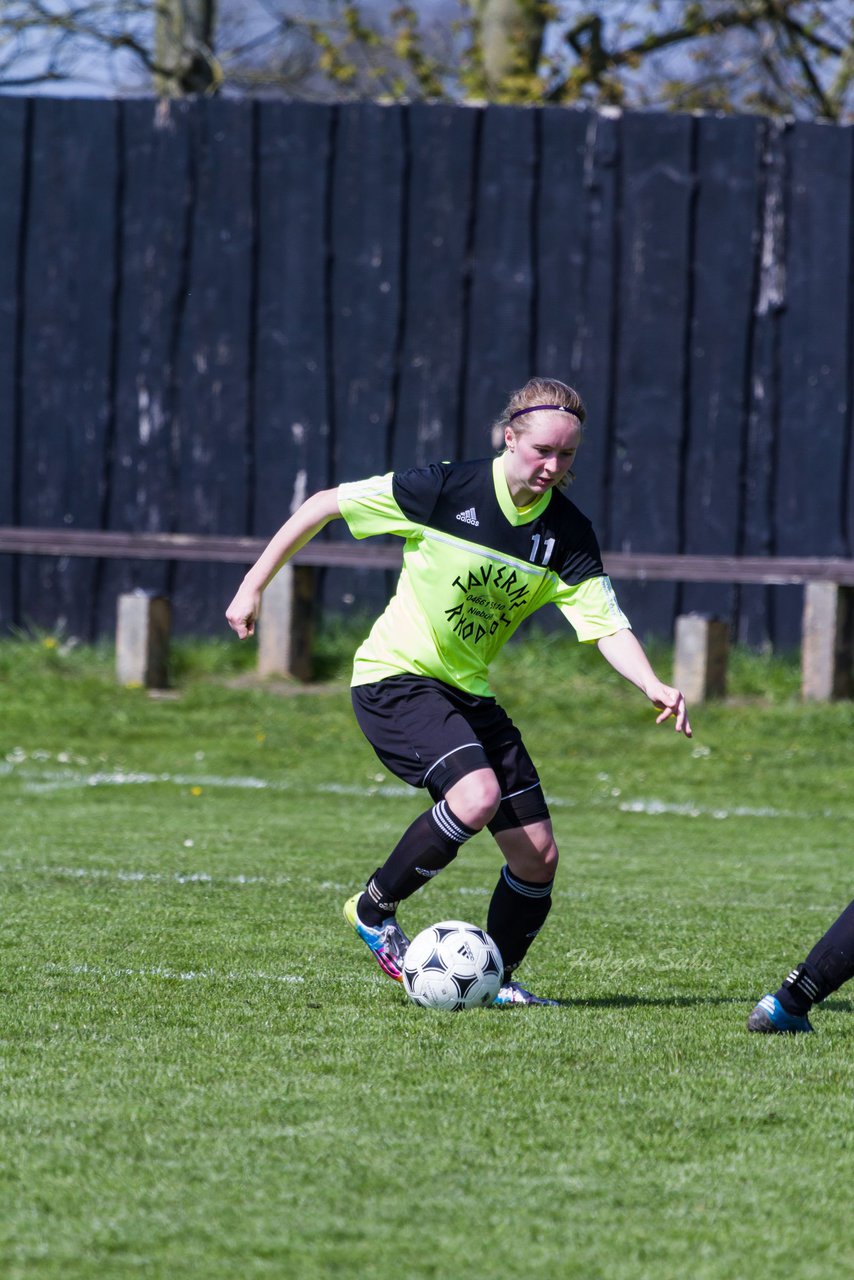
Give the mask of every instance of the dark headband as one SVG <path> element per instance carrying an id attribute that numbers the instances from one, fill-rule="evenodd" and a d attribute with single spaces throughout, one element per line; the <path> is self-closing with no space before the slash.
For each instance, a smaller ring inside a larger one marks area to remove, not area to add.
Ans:
<path id="1" fill-rule="evenodd" d="M 564 412 L 579 417 L 579 411 L 562 405 L 550 404 L 539 404 L 520 409 L 509 415 L 508 422 L 513 420 L 518 417 L 531 412 L 545 410 Z"/>

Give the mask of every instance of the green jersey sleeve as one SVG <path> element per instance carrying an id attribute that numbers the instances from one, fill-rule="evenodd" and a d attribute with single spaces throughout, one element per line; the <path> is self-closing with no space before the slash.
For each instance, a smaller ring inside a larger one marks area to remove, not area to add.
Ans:
<path id="1" fill-rule="evenodd" d="M 600 575 L 570 587 L 562 581 L 555 591 L 553 601 L 576 632 L 579 641 L 589 643 L 624 629 L 630 629 L 630 622 L 620 607 L 608 575 Z"/>
<path id="2" fill-rule="evenodd" d="M 354 482 L 343 483 L 338 486 L 339 507 L 351 533 L 357 539 L 383 534 L 392 534 L 408 539 L 419 536 L 424 527 L 402 510 L 395 497 L 394 490 L 394 473 L 389 473 Z"/>

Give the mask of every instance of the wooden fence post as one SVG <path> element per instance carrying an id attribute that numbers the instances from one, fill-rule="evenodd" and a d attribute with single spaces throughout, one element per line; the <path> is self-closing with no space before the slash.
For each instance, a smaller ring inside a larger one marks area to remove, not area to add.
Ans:
<path id="1" fill-rule="evenodd" d="M 725 696 L 729 645 L 729 628 L 725 622 L 693 613 L 679 616 L 676 621 L 674 656 L 674 684 L 682 691 L 689 706 L 714 698 Z"/>
<path id="2" fill-rule="evenodd" d="M 171 607 L 169 599 L 138 590 L 118 597 L 116 637 L 116 671 L 118 683 L 126 686 L 133 685 L 162 689 L 168 687 L 168 665 L 171 627 Z"/>
<path id="3" fill-rule="evenodd" d="M 829 582 L 810 582 L 805 588 L 802 632 L 801 663 L 801 690 L 803 699 L 821 701 L 851 697 L 852 691 L 852 655 L 854 651 L 854 588 Z"/>
<path id="4" fill-rule="evenodd" d="M 312 655 L 314 633 L 315 575 L 313 566 L 287 563 L 265 589 L 258 627 L 258 673 L 263 676 L 273 675 L 288 676 L 304 681 L 311 680 L 313 666 Z"/>

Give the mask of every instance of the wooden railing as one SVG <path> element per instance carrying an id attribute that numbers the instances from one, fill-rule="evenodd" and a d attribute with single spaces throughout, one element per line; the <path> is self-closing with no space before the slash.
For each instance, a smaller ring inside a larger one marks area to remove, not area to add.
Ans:
<path id="1" fill-rule="evenodd" d="M 852 695 L 852 652 L 854 636 L 854 560 L 834 557 L 755 557 L 604 552 L 605 569 L 614 580 L 730 583 L 768 585 L 802 585 L 805 589 L 801 648 L 803 697 L 816 701 Z M 267 588 L 259 634 L 259 672 L 307 679 L 311 676 L 316 570 L 327 566 L 395 570 L 401 566 L 402 546 L 379 542 L 335 542 L 316 539 L 300 550 Z M 0 554 L 145 560 L 202 561 L 251 565 L 266 545 L 266 540 L 251 537 L 35 528 L 0 526 Z M 119 599 L 117 634 L 117 667 L 122 681 L 155 684 L 165 679 L 165 663 L 156 654 L 168 653 L 169 603 L 135 592 Z M 690 615 L 677 619 L 673 678 L 694 702 L 725 691 L 728 628 L 715 620 Z"/>

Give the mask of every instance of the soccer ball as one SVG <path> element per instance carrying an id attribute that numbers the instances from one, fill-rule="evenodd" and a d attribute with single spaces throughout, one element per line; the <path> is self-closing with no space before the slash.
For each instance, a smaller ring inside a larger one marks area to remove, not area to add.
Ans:
<path id="1" fill-rule="evenodd" d="M 450 1011 L 455 1011 L 492 1004 L 499 990 L 503 973 L 503 963 L 499 950 L 490 936 L 477 926 L 456 920 L 435 923 L 418 934 L 408 946 L 402 970 L 404 988 L 412 1000 L 420 1006 Z"/>

